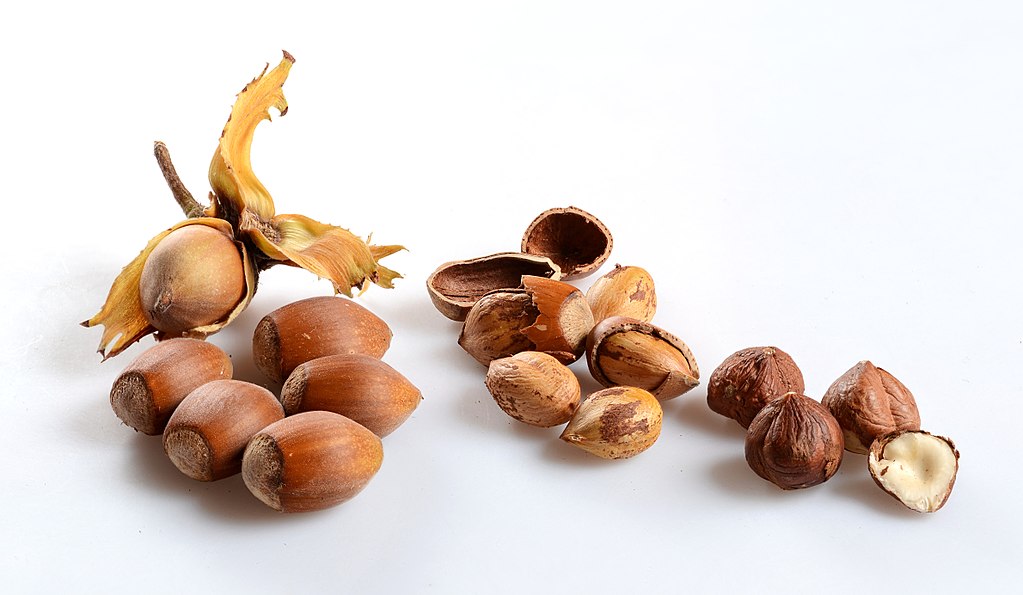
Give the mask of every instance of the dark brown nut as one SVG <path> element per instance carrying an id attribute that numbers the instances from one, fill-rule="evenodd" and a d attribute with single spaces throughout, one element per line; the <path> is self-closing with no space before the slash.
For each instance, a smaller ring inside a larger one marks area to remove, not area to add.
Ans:
<path id="1" fill-rule="evenodd" d="M 815 400 L 793 391 L 771 401 L 756 415 L 748 429 L 745 442 L 745 453 L 748 464 L 757 475 L 786 490 L 805 488 L 822 483 L 834 475 L 841 463 L 844 448 L 841 427 L 826 408 Z"/>
<path id="2" fill-rule="evenodd" d="M 142 353 L 126 367 L 114 382 L 110 394 L 110 402 L 113 410 L 120 420 L 137 431 L 150 435 L 157 435 L 162 433 L 172 413 L 186 396 L 201 385 L 214 380 L 230 379 L 233 372 L 231 360 L 227 354 L 215 345 L 198 339 L 176 338 L 159 342 Z"/>
<path id="3" fill-rule="evenodd" d="M 554 208 L 543 212 L 528 226 L 522 238 L 521 249 L 523 253 L 539 255 L 548 257 L 560 267 L 564 280 L 586 277 L 596 271 L 609 257 L 613 246 L 613 239 L 607 228 L 597 218 L 583 210 L 571 206 L 566 208 Z"/>
<path id="4" fill-rule="evenodd" d="M 256 365 L 271 381 L 281 383 L 300 364 L 327 355 L 359 353 L 379 358 L 389 349 L 392 333 L 386 323 L 367 309 L 348 299 L 332 296 L 322 296 L 301 300 L 282 307 L 265 316 L 256 326 L 253 339 L 253 354 Z"/>
<path id="5" fill-rule="evenodd" d="M 464 321 L 469 311 L 479 298 L 489 292 L 501 289 L 519 288 L 523 275 L 544 277 L 556 280 L 561 278 L 560 268 L 547 257 L 520 253 L 507 252 L 466 260 L 445 263 L 433 272 L 427 280 L 428 292 L 435 307 L 446 317 L 459 322 Z"/>
<path id="6" fill-rule="evenodd" d="M 270 425 L 255 435 L 245 449 L 242 467 L 242 477 L 250 492 L 270 507 L 280 512 L 305 512 L 325 509 L 349 500 L 365 487 L 382 465 L 383 451 L 379 437 L 354 421 L 332 412 L 312 411 L 297 414 Z"/>
<path id="7" fill-rule="evenodd" d="M 648 322 L 652 320 L 656 310 L 656 297 L 653 280 L 649 273 L 641 267 L 616 265 L 615 268 L 594 282 L 588 290 L 586 296 L 595 320 L 599 321 L 614 316 L 625 316 Z"/>
<path id="8" fill-rule="evenodd" d="M 355 354 L 326 356 L 304 363 L 295 368 L 282 387 L 280 399 L 287 415 L 308 411 L 322 410 L 337 413 L 355 421 L 381 437 L 388 435 L 409 418 L 422 399 L 421 392 L 402 375 L 387 364 L 372 356 Z"/>
<path id="9" fill-rule="evenodd" d="M 920 429 L 920 415 L 913 395 L 903 384 L 888 372 L 875 366 L 869 361 L 861 361 L 836 380 L 825 393 L 822 402 L 834 415 L 843 429 L 846 449 L 859 454 L 866 454 L 871 443 L 877 438 L 895 431 Z"/>
<path id="10" fill-rule="evenodd" d="M 587 364 L 592 375 L 602 386 L 635 386 L 646 390 L 662 401 L 671 399 L 683 394 L 699 384 L 699 370 L 695 359 L 687 345 L 676 336 L 654 325 L 632 318 L 618 316 L 605 319 L 595 325 L 587 340 Z"/>
<path id="11" fill-rule="evenodd" d="M 663 413 L 659 401 L 647 391 L 633 387 L 614 387 L 598 391 L 588 396 L 580 405 L 562 434 L 561 439 L 590 453 L 606 459 L 623 459 L 633 457 L 651 447 L 660 435 Z"/>
<path id="12" fill-rule="evenodd" d="M 769 401 L 788 392 L 804 393 L 805 388 L 802 373 L 790 356 L 777 347 L 750 347 L 730 355 L 712 374 L 707 388 L 707 401 L 710 409 L 719 414 L 735 420 L 744 428 L 748 428 L 753 419 Z"/>
<path id="13" fill-rule="evenodd" d="M 548 353 L 566 364 L 576 360 L 585 351 L 586 337 L 593 325 L 593 319 L 584 295 L 577 289 L 566 283 L 540 277 L 523 276 L 522 288 L 491 292 L 481 297 L 467 315 L 458 342 L 461 347 L 481 363 L 488 366 L 492 360 L 513 355 L 523 351 L 538 351 Z"/>
<path id="14" fill-rule="evenodd" d="M 540 352 L 526 351 L 504 358 L 494 360 L 490 363 L 485 384 L 499 406 L 510 416 L 525 423 L 541 427 L 551 427 L 565 423 L 571 418 L 579 404 L 581 389 L 577 378 L 571 370 L 552 356 Z"/>
<path id="15" fill-rule="evenodd" d="M 880 488 L 912 510 L 919 512 L 934 512 L 941 508 L 947 501 L 954 485 L 958 469 L 959 453 L 950 439 L 918 430 L 894 431 L 878 438 L 871 445 L 868 458 L 868 469 L 875 482 Z"/>
<path id="16" fill-rule="evenodd" d="M 241 470 L 242 456 L 247 443 L 258 431 L 272 423 L 284 418 L 284 411 L 277 399 L 269 390 L 254 384 L 236 380 L 217 380 L 203 385 L 193 391 L 181 403 L 170 418 L 163 436 L 164 450 L 178 469 L 187 476 L 200 481 L 213 481 L 236 474 Z"/>

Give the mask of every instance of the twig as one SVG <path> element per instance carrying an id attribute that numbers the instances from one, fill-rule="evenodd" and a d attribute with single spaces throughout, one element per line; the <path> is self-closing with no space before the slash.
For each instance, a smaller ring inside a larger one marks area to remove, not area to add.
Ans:
<path id="1" fill-rule="evenodd" d="M 205 208 L 195 200 L 179 177 L 173 164 L 168 149 L 162 141 L 155 141 L 154 146 L 154 154 L 163 175 L 175 199 L 187 218 L 201 217 L 205 215 Z"/>

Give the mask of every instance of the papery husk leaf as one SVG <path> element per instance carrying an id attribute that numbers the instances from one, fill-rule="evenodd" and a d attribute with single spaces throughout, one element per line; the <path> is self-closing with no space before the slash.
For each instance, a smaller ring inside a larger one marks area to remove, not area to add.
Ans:
<path id="1" fill-rule="evenodd" d="M 189 225 L 207 225 L 234 239 L 234 233 L 230 224 L 222 219 L 204 217 L 187 219 L 154 236 L 134 260 L 125 266 L 114 282 L 104 304 L 98 313 L 81 325 L 91 327 L 102 324 L 104 329 L 98 350 L 104 360 L 117 355 L 144 336 L 157 332 L 145 316 L 140 295 L 140 281 L 145 263 L 151 253 L 163 239 L 173 231 Z M 214 324 L 193 329 L 189 336 L 205 336 L 221 329 L 232 320 L 247 306 L 256 289 L 256 271 L 244 245 L 236 241 L 243 257 L 246 288 L 246 296 L 225 319 Z"/>
<path id="2" fill-rule="evenodd" d="M 270 120 L 269 108 L 275 107 L 283 117 L 287 112 L 288 108 L 282 87 L 295 60 L 286 50 L 282 61 L 268 73 L 266 68 L 238 94 L 209 168 L 209 181 L 224 210 L 228 210 L 240 217 L 247 210 L 268 221 L 275 213 L 274 204 L 269 192 L 258 179 L 252 170 L 250 158 L 250 148 L 257 125 L 264 120 Z"/>
<path id="3" fill-rule="evenodd" d="M 298 266 L 332 282 L 335 292 L 351 297 L 353 287 L 364 288 L 367 280 L 382 287 L 391 288 L 394 280 L 402 275 L 380 264 L 378 260 L 405 248 L 396 245 L 378 246 L 369 245 L 346 229 L 322 223 L 302 215 L 276 215 L 268 225 L 262 225 L 253 218 L 243 219 L 241 226 L 258 249 L 271 258 L 293 266 Z"/>

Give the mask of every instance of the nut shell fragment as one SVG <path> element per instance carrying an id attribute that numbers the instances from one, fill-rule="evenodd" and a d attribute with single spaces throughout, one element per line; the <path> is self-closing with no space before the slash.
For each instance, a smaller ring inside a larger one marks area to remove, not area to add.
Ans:
<path id="1" fill-rule="evenodd" d="M 591 214 L 575 207 L 555 208 L 543 212 L 528 226 L 522 238 L 521 249 L 523 253 L 547 256 L 559 266 L 565 280 L 585 277 L 596 271 L 609 257 L 613 246 L 612 236 L 604 224 Z"/>
<path id="2" fill-rule="evenodd" d="M 660 434 L 663 414 L 659 401 L 647 391 L 633 387 L 614 387 L 595 392 L 582 401 L 562 434 L 561 439 L 597 456 L 607 459 L 621 459 L 633 457 L 647 449 L 655 443 Z"/>
<path id="3" fill-rule="evenodd" d="M 920 430 L 920 416 L 914 396 L 900 381 L 883 369 L 876 367 L 869 361 L 861 361 L 836 380 L 826 392 L 822 400 L 839 422 L 843 429 L 846 449 L 852 452 L 866 454 L 872 442 L 879 437 L 895 431 Z"/>
<path id="4" fill-rule="evenodd" d="M 787 353 L 776 347 L 752 347 L 737 351 L 724 360 L 711 375 L 707 391 L 707 401 L 711 410 L 735 420 L 744 428 L 748 428 L 753 419 L 769 401 L 788 392 L 802 393 L 805 389 L 802 373 L 791 357 Z"/>
<path id="5" fill-rule="evenodd" d="M 581 391 L 578 380 L 571 370 L 552 356 L 544 353 L 528 351 L 492 361 L 484 383 L 499 406 L 510 416 L 525 423 L 541 427 L 552 427 L 567 422 L 572 416 L 579 404 Z"/>
<path id="6" fill-rule="evenodd" d="M 649 391 L 660 400 L 668 400 L 684 394 L 699 384 L 699 370 L 695 359 L 687 345 L 679 338 L 655 325 L 632 318 L 618 316 L 606 319 L 596 324 L 587 339 L 587 363 L 593 378 L 605 387 L 620 386 L 635 386 Z"/>
<path id="7" fill-rule="evenodd" d="M 875 482 L 880 488 L 912 510 L 919 512 L 934 512 L 942 508 L 947 501 L 954 485 L 958 469 L 959 453 L 951 439 L 918 430 L 892 432 L 880 437 L 872 443 L 868 457 L 868 469 Z"/>
<path id="8" fill-rule="evenodd" d="M 519 287 L 523 275 L 529 275 L 557 280 L 561 278 L 560 268 L 549 258 L 542 256 L 510 252 L 505 252 L 468 260 L 449 262 L 441 265 L 427 279 L 428 292 L 435 307 L 446 317 L 459 322 L 464 321 L 469 311 L 479 298 L 490 291 Z"/>
<path id="9" fill-rule="evenodd" d="M 614 269 L 595 281 L 587 291 L 586 296 L 595 320 L 599 321 L 614 316 L 626 316 L 650 323 L 656 311 L 656 297 L 653 280 L 649 273 L 641 267 L 616 265 Z"/>

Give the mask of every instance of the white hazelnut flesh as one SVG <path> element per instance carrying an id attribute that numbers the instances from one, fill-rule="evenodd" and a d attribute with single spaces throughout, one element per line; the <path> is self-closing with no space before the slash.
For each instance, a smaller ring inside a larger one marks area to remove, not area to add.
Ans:
<path id="1" fill-rule="evenodd" d="M 878 486 L 916 512 L 934 512 L 941 508 L 948 499 L 956 478 L 959 454 L 951 440 L 922 431 L 905 431 L 892 433 L 875 440 L 871 447 L 868 459 L 869 472 Z"/>

